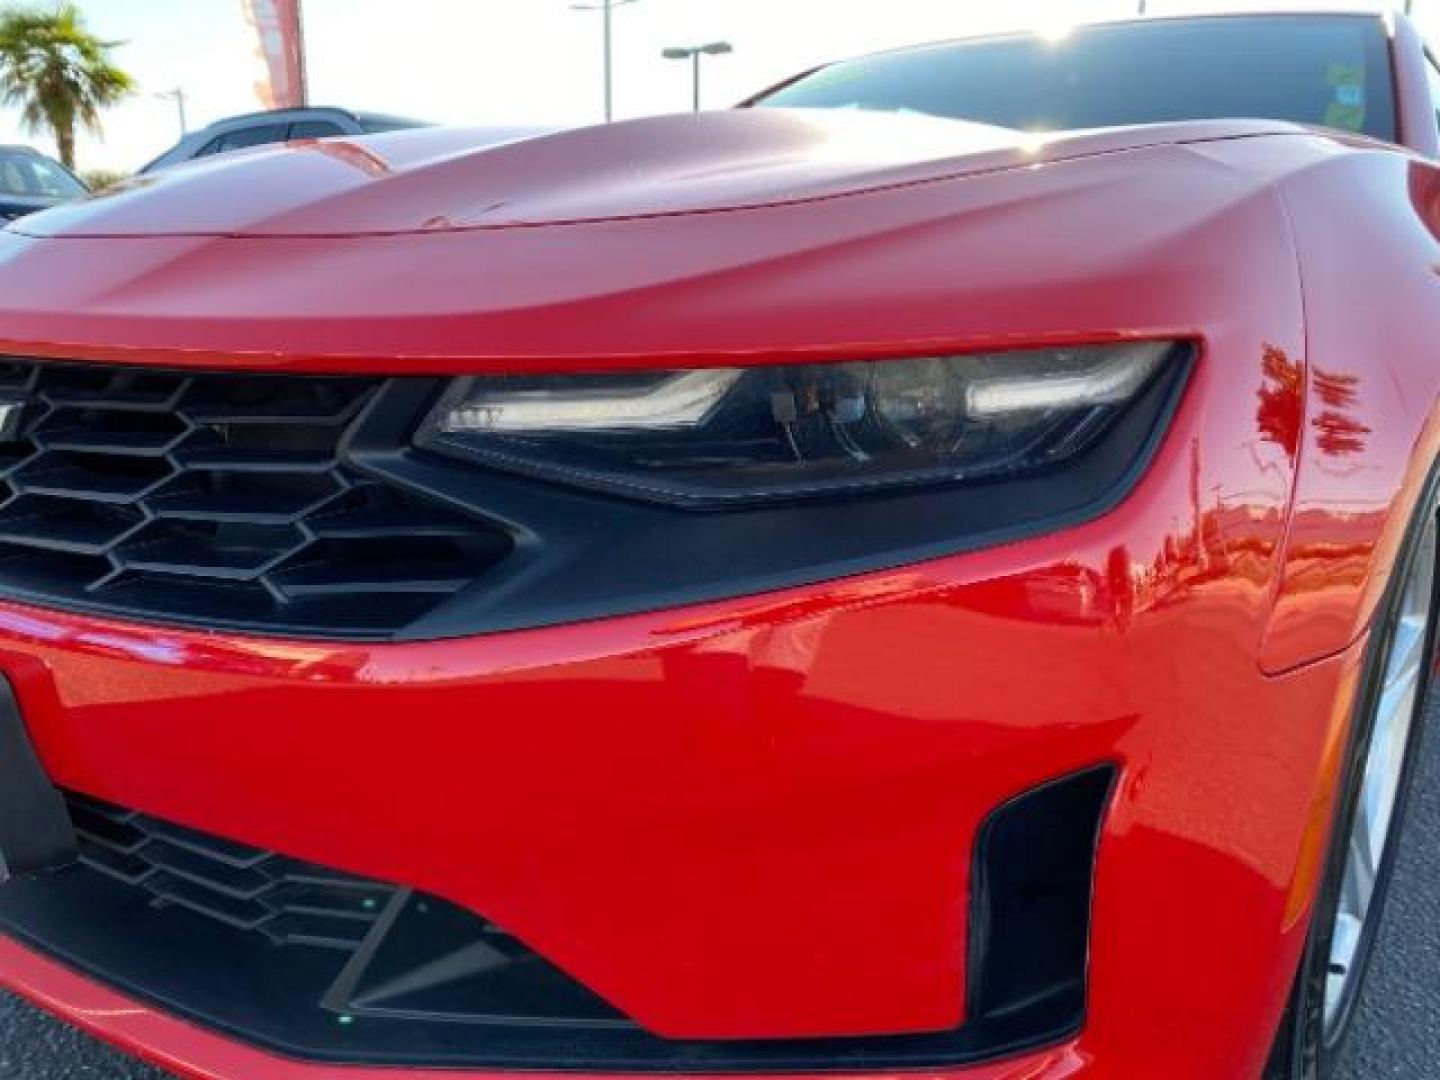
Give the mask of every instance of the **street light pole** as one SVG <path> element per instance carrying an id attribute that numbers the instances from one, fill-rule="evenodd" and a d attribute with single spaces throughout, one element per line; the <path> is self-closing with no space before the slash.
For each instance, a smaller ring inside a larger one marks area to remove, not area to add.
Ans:
<path id="1" fill-rule="evenodd" d="M 612 46 L 613 37 L 612 28 L 612 13 L 614 8 L 636 2 L 636 0 L 600 0 L 600 3 L 575 3 L 570 5 L 573 11 L 600 11 L 602 15 L 603 32 L 602 36 L 603 48 L 604 116 L 607 124 L 613 120 Z"/>
<path id="2" fill-rule="evenodd" d="M 182 137 L 188 132 L 186 109 L 186 91 L 181 87 L 177 87 L 169 91 L 155 93 L 155 97 L 164 100 L 173 100 L 176 104 L 180 129 Z"/>
<path id="3" fill-rule="evenodd" d="M 715 56 L 733 53 L 733 46 L 727 41 L 716 41 L 704 45 L 691 47 L 670 47 L 663 50 L 662 55 L 665 59 L 678 60 L 690 60 L 692 69 L 692 106 L 695 113 L 701 110 L 701 61 L 703 56 L 710 55 Z"/>

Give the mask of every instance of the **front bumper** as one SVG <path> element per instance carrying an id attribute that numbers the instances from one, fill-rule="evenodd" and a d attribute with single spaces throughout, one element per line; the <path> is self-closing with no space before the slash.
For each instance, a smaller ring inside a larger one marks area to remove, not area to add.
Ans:
<path id="1" fill-rule="evenodd" d="M 1258 1072 L 1298 957 L 1326 823 L 1337 741 L 1358 648 L 1276 678 L 1261 674 L 1254 653 L 1267 597 L 1262 574 L 1246 573 L 1243 552 L 1205 573 L 1198 553 L 1146 585 L 1117 572 L 1112 535 L 1149 535 L 1154 483 L 1101 522 L 1056 535 L 884 574 L 705 607 L 470 640 L 393 645 L 304 644 L 167 631 L 12 607 L 0 609 L 0 666 L 15 686 L 47 773 L 63 787 L 228 838 L 381 880 L 402 882 L 485 914 L 661 1038 L 711 1040 L 873 1036 L 952 1028 L 965 1017 L 969 853 L 985 817 L 1014 795 L 1103 762 L 1120 770 L 1097 850 L 1086 1025 L 1078 1040 L 1021 1059 L 948 1071 L 967 1076 L 1240 1076 Z M 78 1023 L 192 1076 L 345 1076 L 347 1066 L 287 1064 L 126 1000 L 11 942 L 0 951 L 0 980 Z"/>

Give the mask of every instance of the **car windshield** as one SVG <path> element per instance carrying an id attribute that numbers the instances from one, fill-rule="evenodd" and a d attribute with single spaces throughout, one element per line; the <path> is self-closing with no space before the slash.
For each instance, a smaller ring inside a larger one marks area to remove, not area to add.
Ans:
<path id="1" fill-rule="evenodd" d="M 933 45 L 833 64 L 804 76 L 755 102 L 757 106 L 847 108 L 921 113 L 968 120 L 1028 131 L 1054 131 L 1195 119 L 1236 118 L 1274 119 L 1326 126 L 1393 140 L 1396 126 L 1386 37 L 1382 21 L 1374 16 L 1293 16 L 1165 19 L 1080 28 L 1062 37 L 1016 35 Z"/>
<path id="2" fill-rule="evenodd" d="M 15 150 L 0 150 L 0 193 L 16 196 L 71 198 L 86 194 L 84 186 L 60 166 L 36 154 Z"/>

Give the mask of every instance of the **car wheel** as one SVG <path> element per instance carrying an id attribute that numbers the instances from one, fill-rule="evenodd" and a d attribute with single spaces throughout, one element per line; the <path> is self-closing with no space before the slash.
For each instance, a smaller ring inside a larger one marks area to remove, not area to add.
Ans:
<path id="1" fill-rule="evenodd" d="M 1400 827 L 1417 754 L 1425 698 L 1434 662 L 1437 565 L 1437 501 L 1433 476 L 1420 510 L 1410 528 L 1369 646 L 1327 863 L 1302 964 L 1266 1076 L 1276 1080 L 1326 1080 L 1350 1026 L 1374 946 L 1377 927 L 1390 884 Z"/>

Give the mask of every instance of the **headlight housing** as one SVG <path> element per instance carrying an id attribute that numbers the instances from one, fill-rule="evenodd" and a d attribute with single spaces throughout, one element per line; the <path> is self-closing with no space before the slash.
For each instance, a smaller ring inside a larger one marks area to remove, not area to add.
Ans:
<path id="1" fill-rule="evenodd" d="M 1084 452 L 1161 371 L 1175 343 L 1149 341 L 1064 348 L 894 360 L 596 374 L 478 377 L 457 379 L 425 422 L 418 441 L 431 449 L 570 484 L 686 506 L 716 507 L 864 492 L 923 484 L 966 483 L 1021 476 L 1052 468 Z"/>

